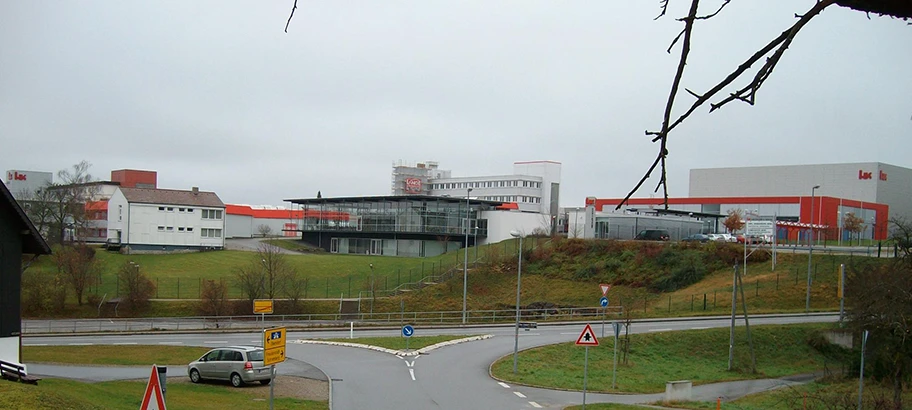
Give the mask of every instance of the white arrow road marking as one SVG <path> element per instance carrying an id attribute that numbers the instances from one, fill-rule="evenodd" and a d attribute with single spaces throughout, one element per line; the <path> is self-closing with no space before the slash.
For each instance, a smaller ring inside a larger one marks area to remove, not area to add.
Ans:
<path id="1" fill-rule="evenodd" d="M 414 372 L 414 369 L 411 369 L 410 367 L 409 372 L 413 381 L 415 381 L 416 380 Z"/>
<path id="2" fill-rule="evenodd" d="M 48 346 L 48 344 L 23 344 L 23 346 Z"/>
<path id="3" fill-rule="evenodd" d="M 562 332 L 559 334 L 564 335 L 578 335 L 578 333 L 572 332 Z"/>
<path id="4" fill-rule="evenodd" d="M 414 360 L 410 362 L 409 361 L 405 361 L 405 362 L 408 368 L 409 366 L 410 368 L 414 366 Z"/>
<path id="5" fill-rule="evenodd" d="M 529 404 L 536 408 L 542 408 L 542 406 L 537 403 L 533 401 L 530 401 Z"/>
<path id="6" fill-rule="evenodd" d="M 263 341 L 261 340 L 252 340 L 254 341 L 250 341 L 250 343 L 254 343 L 255 344 L 260 343 Z"/>
<path id="7" fill-rule="evenodd" d="M 523 394 L 519 392 L 514 391 L 513 393 L 519 397 L 521 398 L 525 398 L 527 397 Z"/>
<path id="8" fill-rule="evenodd" d="M 671 331 L 674 329 L 668 328 L 665 328 L 661 329 L 650 329 L 647 331 L 652 332 L 660 332 Z"/>
<path id="9" fill-rule="evenodd" d="M 510 387 L 510 386 L 505 383 L 501 382 L 498 383 L 498 384 L 507 389 L 511 388 Z"/>

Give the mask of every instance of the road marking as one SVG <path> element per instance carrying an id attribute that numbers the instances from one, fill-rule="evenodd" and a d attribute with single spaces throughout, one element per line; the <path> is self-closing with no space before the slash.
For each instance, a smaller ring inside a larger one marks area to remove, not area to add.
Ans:
<path id="1" fill-rule="evenodd" d="M 529 404 L 536 408 L 542 408 L 542 406 L 537 403 L 533 401 L 530 401 Z"/>
<path id="2" fill-rule="evenodd" d="M 413 381 L 415 381 L 416 380 L 414 372 L 414 369 L 411 369 L 410 367 L 409 372 Z"/>
<path id="3" fill-rule="evenodd" d="M 22 344 L 25 346 L 48 346 L 48 344 Z"/>
<path id="4" fill-rule="evenodd" d="M 514 391 L 513 393 L 519 397 L 521 398 L 525 398 L 527 397 L 523 394 L 519 392 Z"/>
<path id="5" fill-rule="evenodd" d="M 252 343 L 257 344 L 262 342 L 264 340 L 260 339 L 262 340 L 255 340 L 249 342 Z"/>
<path id="6" fill-rule="evenodd" d="M 158 344 L 168 345 L 173 344 L 183 344 L 183 342 L 159 342 Z"/>
<path id="7" fill-rule="evenodd" d="M 652 332 L 660 332 L 671 331 L 674 329 L 668 328 L 665 328 L 661 329 L 650 329 L 647 331 Z"/>
<path id="8" fill-rule="evenodd" d="M 410 368 L 414 366 L 414 361 L 408 362 L 410 361 L 405 361 L 406 365 Z"/>
<path id="9" fill-rule="evenodd" d="M 71 343 L 68 345 L 75 346 L 89 346 L 94 344 L 92 343 Z"/>
<path id="10" fill-rule="evenodd" d="M 577 335 L 580 333 L 578 332 L 562 332 L 559 334 L 564 335 Z"/>
<path id="11" fill-rule="evenodd" d="M 135 345 L 138 343 L 134 342 L 126 342 L 122 343 L 113 343 L 113 345 Z"/>
<path id="12" fill-rule="evenodd" d="M 507 389 L 511 388 L 510 387 L 510 386 L 505 383 L 501 382 L 498 383 L 498 384 Z"/>
<path id="13" fill-rule="evenodd" d="M 709 327 L 692 327 L 689 329 L 694 330 L 702 330 L 709 329 Z"/>
<path id="14" fill-rule="evenodd" d="M 202 343 L 207 344 L 227 344 L 227 341 L 205 341 Z"/>

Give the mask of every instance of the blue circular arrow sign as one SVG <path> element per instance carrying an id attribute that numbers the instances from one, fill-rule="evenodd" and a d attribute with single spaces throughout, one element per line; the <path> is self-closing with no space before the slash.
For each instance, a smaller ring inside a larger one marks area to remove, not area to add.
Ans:
<path id="1" fill-rule="evenodd" d="M 609 303 L 609 299 L 605 296 L 601 297 L 599 302 L 601 307 L 607 307 Z"/>
<path id="2" fill-rule="evenodd" d="M 402 335 L 405 337 L 411 337 L 414 333 L 414 328 L 410 325 L 404 325 L 402 329 Z"/>

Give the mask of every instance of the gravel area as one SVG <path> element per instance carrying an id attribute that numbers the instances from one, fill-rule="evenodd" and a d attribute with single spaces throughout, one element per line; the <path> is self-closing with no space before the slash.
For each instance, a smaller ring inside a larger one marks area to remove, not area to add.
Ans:
<path id="1" fill-rule="evenodd" d="M 287 397 L 299 399 L 322 401 L 327 401 L 329 392 L 328 383 L 324 381 L 292 376 L 285 376 L 281 375 L 276 377 L 275 381 L 274 392 L 274 397 Z M 268 399 L 269 395 L 269 386 L 254 383 L 243 387 L 244 391 L 249 393 L 255 397 Z M 226 389 L 235 389 L 231 385 L 226 382 L 218 382 L 206 381 L 207 385 L 217 386 L 221 386 Z M 177 378 L 168 378 L 168 383 L 191 383 L 188 377 L 179 377 Z"/>

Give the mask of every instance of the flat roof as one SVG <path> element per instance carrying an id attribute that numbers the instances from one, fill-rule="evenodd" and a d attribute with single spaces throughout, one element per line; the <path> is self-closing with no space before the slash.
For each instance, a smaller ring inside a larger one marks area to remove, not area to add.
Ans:
<path id="1" fill-rule="evenodd" d="M 361 196 L 349 197 L 319 198 L 285 199 L 286 202 L 303 205 L 334 204 L 361 202 L 377 203 L 386 202 L 411 201 L 433 201 L 457 204 L 466 202 L 465 198 L 449 196 L 413 195 L 390 195 L 386 196 Z M 500 206 L 507 202 L 499 201 L 484 200 L 469 198 L 468 201 L 470 205 L 481 205 Z"/>

